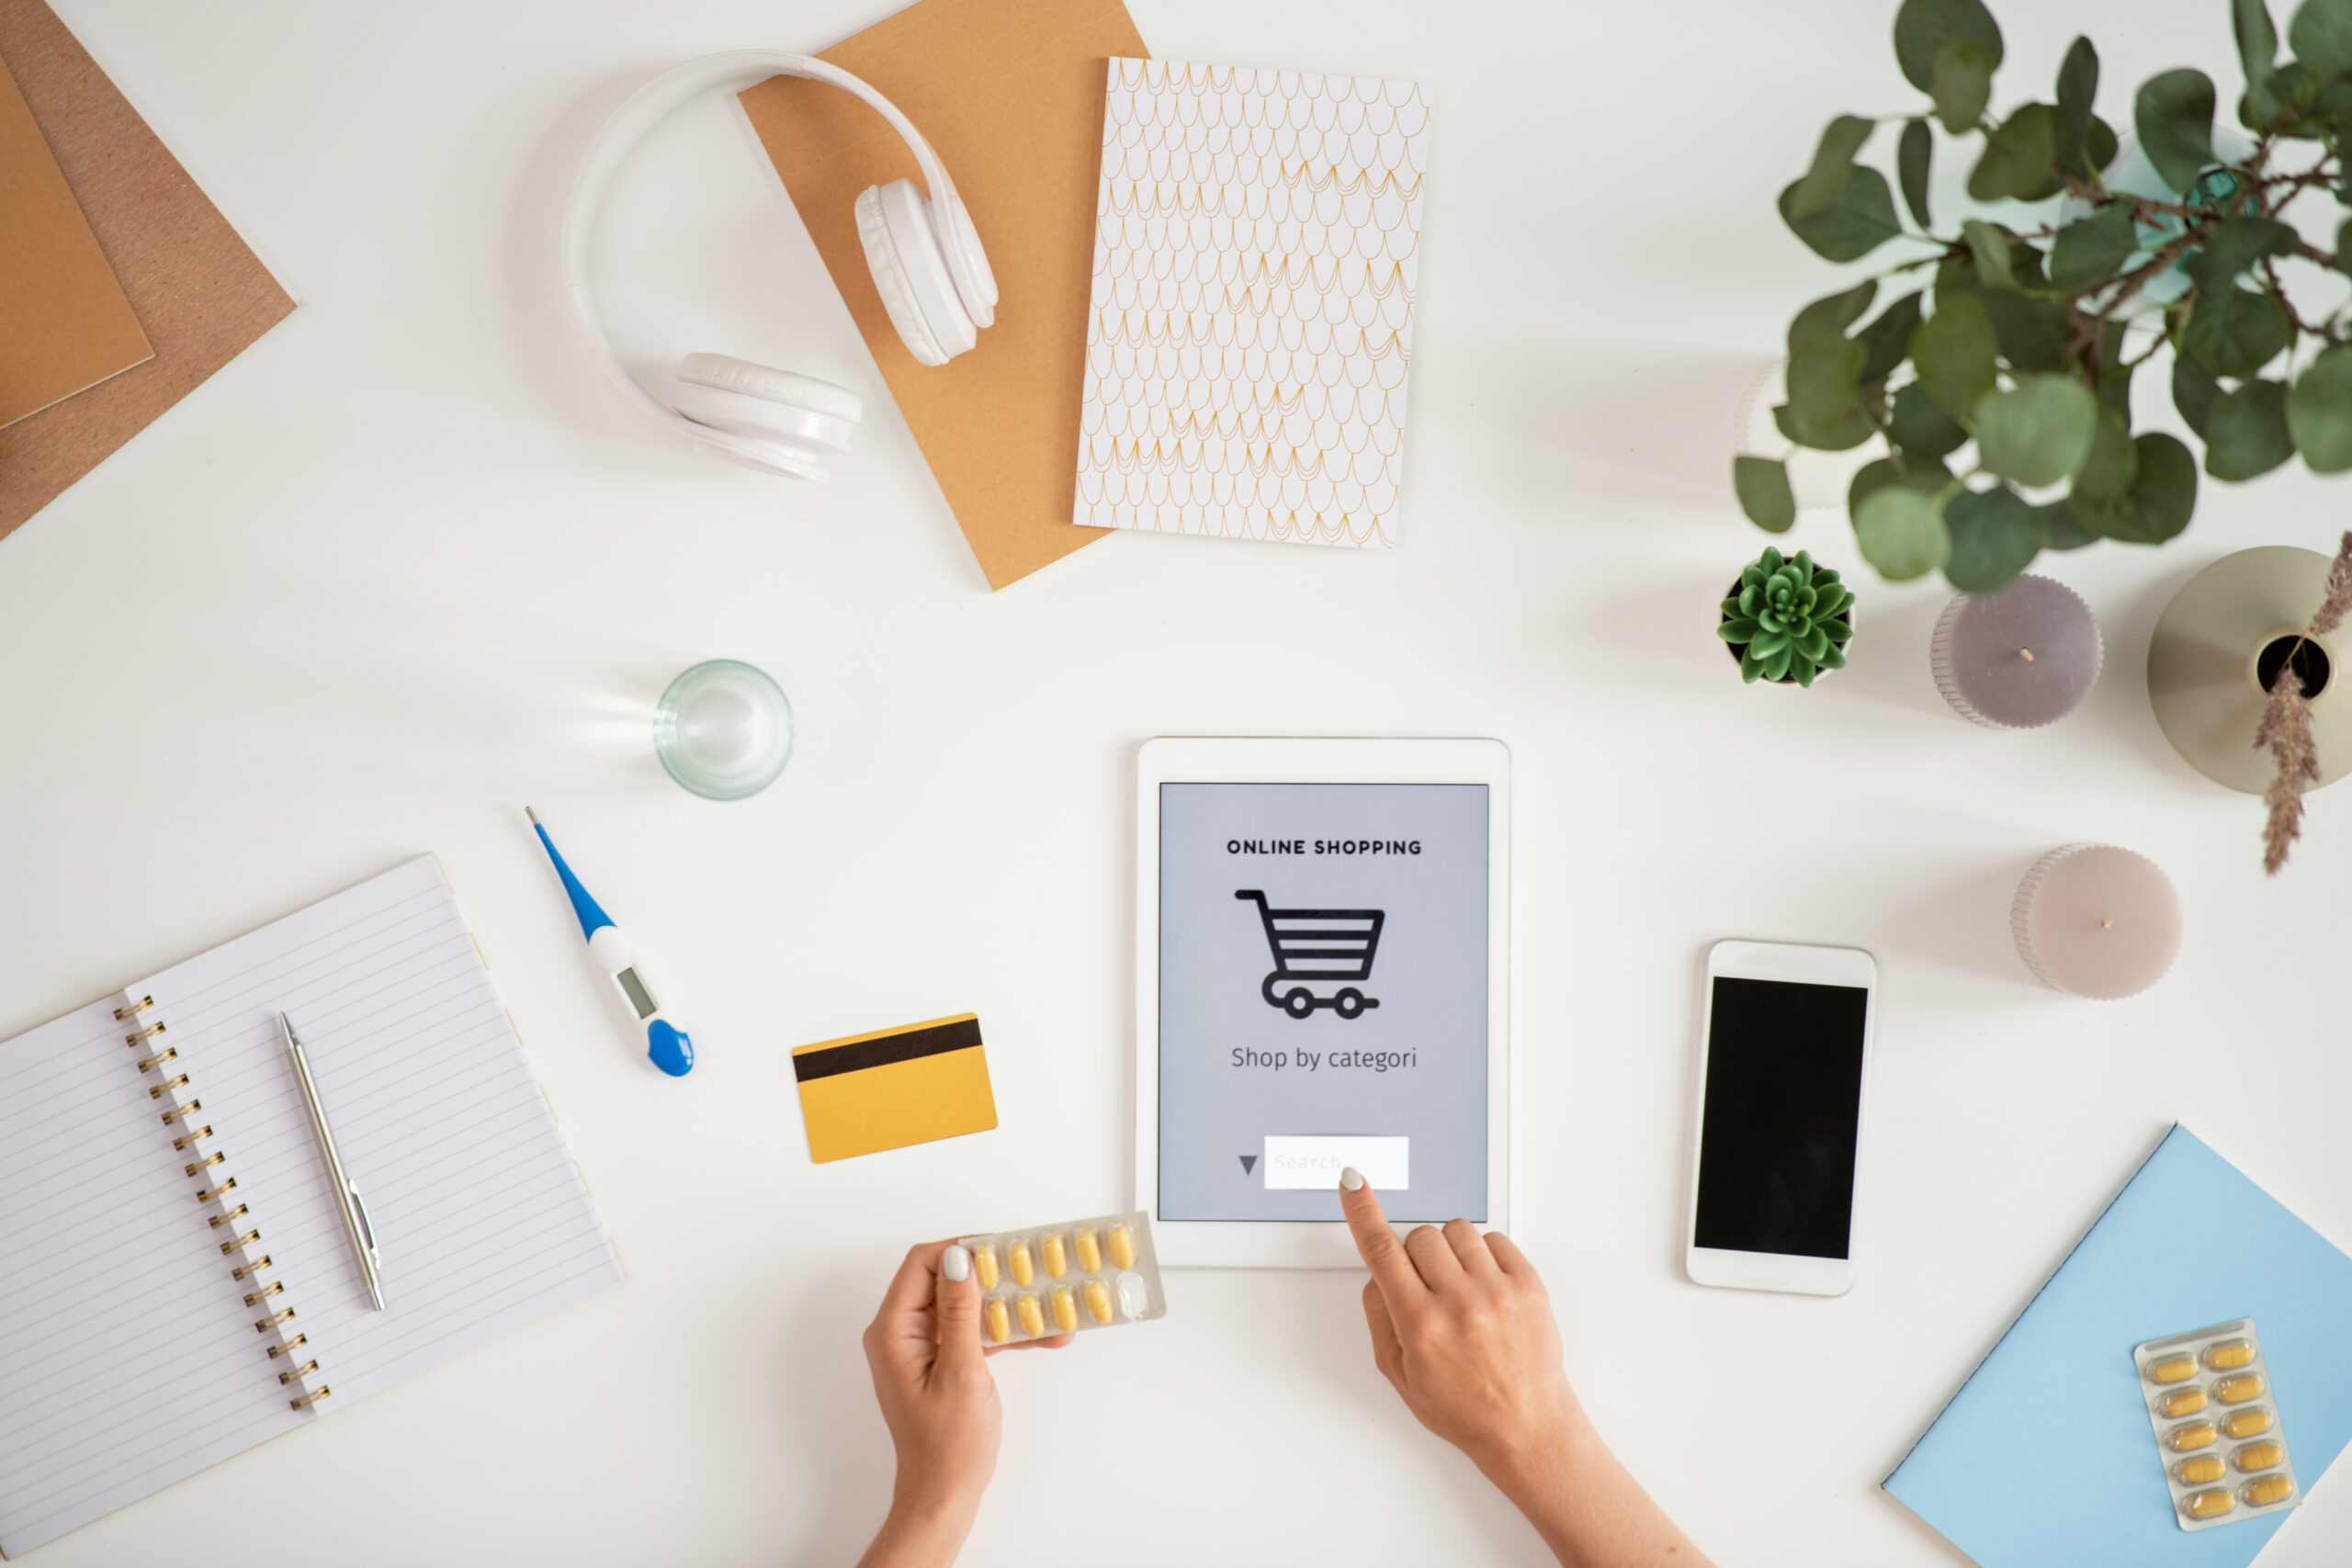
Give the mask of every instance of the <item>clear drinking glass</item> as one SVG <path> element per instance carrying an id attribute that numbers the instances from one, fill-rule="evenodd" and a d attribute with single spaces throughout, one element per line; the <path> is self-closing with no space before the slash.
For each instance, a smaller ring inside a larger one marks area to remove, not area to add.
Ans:
<path id="1" fill-rule="evenodd" d="M 751 797 L 775 782 L 789 761 L 795 738 L 794 717 L 786 695 L 773 679 L 752 665 L 731 660 L 716 660 L 695 665 L 675 677 L 659 700 L 653 724 L 655 752 L 671 777 L 690 792 L 713 800 L 730 801 Z"/>

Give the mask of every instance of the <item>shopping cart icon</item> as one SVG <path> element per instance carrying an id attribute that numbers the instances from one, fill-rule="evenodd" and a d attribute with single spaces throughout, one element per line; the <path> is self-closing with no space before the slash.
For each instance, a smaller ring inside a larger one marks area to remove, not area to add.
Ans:
<path id="1" fill-rule="evenodd" d="M 1236 899 L 1256 902 L 1275 966 L 1261 986 L 1264 1000 L 1301 1021 L 1318 1009 L 1329 1008 L 1346 1020 L 1381 1004 L 1350 983 L 1328 997 L 1317 995 L 1315 986 L 1368 980 L 1385 919 L 1383 910 L 1282 909 L 1269 908 L 1263 890 L 1237 890 Z"/>

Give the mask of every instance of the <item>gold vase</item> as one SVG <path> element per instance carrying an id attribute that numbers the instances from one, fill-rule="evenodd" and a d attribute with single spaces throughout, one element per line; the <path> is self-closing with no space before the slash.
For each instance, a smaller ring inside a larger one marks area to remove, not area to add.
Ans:
<path id="1" fill-rule="evenodd" d="M 2274 761 L 2253 742 L 2267 700 L 2267 684 L 2324 600 L 2331 558 L 2296 547 L 2262 547 L 2231 554 L 2200 571 L 2177 592 L 2159 619 L 2150 648 L 2147 687 L 2154 715 L 2167 739 L 2188 762 L 2218 784 L 2248 794 L 2261 795 L 2273 780 Z M 2352 702 L 2338 694 L 2346 630 L 2311 639 L 2298 658 L 2312 702 L 2312 729 L 2324 785 L 2352 771 Z"/>

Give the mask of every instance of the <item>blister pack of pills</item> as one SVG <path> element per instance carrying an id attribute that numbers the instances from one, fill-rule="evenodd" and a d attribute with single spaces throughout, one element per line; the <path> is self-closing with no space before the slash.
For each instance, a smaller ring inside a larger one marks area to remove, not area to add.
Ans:
<path id="1" fill-rule="evenodd" d="M 1134 1212 L 959 1239 L 972 1254 L 974 1276 L 982 1288 L 981 1333 L 987 1343 L 1000 1345 L 1158 1318 L 1165 1314 L 1166 1303 L 1147 1213 Z"/>
<path id="2" fill-rule="evenodd" d="M 2283 1511 L 2301 1502 L 2300 1489 L 2286 1446 L 2254 1320 L 2245 1318 L 2142 1344 L 2132 1351 L 2179 1526 L 2194 1530 Z"/>

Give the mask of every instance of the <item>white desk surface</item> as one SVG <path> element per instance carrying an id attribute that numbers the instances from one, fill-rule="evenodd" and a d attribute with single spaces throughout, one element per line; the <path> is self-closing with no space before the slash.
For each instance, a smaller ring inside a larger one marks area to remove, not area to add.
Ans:
<path id="1" fill-rule="evenodd" d="M 2165 745 L 2142 676 L 2154 616 L 2194 569 L 2245 545 L 2331 546 L 2352 491 L 2294 473 L 2207 492 L 2191 532 L 2162 551 L 2104 546 L 2044 562 L 2101 615 L 2110 665 L 2085 711 L 2045 733 L 1988 733 L 1944 711 L 1926 673 L 1939 587 L 1887 588 L 1860 569 L 1842 514 L 1808 514 L 1794 539 L 1857 575 L 1857 664 L 1810 693 L 1741 687 L 1711 629 L 1720 585 L 1763 545 L 1725 493 L 1732 397 L 1802 304 L 1837 283 L 1772 211 L 1832 112 L 1908 109 L 1888 41 L 1894 0 L 1695 0 L 1645 6 L 1131 0 L 1140 32 L 1163 57 L 1420 78 L 1436 97 L 1401 547 L 1387 555 L 1119 536 L 991 597 L 741 115 L 707 103 L 650 144 L 608 209 L 602 276 L 626 344 L 651 363 L 709 347 L 830 376 L 867 395 L 868 423 L 831 487 L 799 487 L 700 458 L 634 415 L 591 369 L 558 300 L 553 233 L 576 152 L 614 102 L 661 66 L 724 46 L 820 47 L 883 15 L 888 1 L 343 5 L 61 0 L 68 22 L 303 303 L 289 320 L 0 547 L 0 1032 L 14 1032 L 428 847 L 444 857 L 632 1272 L 625 1285 L 137 1505 L 37 1553 L 37 1562 L 846 1562 L 882 1516 L 890 1462 L 856 1340 L 900 1251 L 915 1238 L 1113 1208 L 1128 1197 L 1132 747 L 1163 732 L 1499 736 L 1516 756 L 1515 1077 L 1523 1242 L 1554 1289 L 1575 1382 L 1610 1440 L 1724 1564 L 1951 1564 L 1961 1559 L 1876 1485 L 2167 1124 L 2181 1118 L 2326 1234 L 2352 1243 L 2341 933 L 2352 795 L 2322 794 L 2288 873 L 2260 876 L 2257 803 L 2204 783 Z M 1001 1362 L 1003 1462 L 967 1562 L 1538 1562 L 1538 1542 L 1463 1461 L 1419 1430 L 1371 1366 L 1351 1274 L 1185 1272 L 1163 1324 Z M 1724 934 L 1862 944 L 1883 964 L 1883 1009 L 1858 1287 L 1834 1302 L 1694 1288 L 1678 1271 L 1699 955 Z M 992 1134 L 812 1168 L 786 1060 L 793 1044 L 968 1009 L 983 1017 L 1003 1125 Z M 2181 887 L 2189 935 L 2177 972 L 2143 999 L 2101 1005 L 2040 989 L 2009 947 L 2007 900 L 2034 856 L 2082 838 L 2149 852 Z M 668 675 L 721 654 L 763 665 L 793 695 L 802 740 L 783 783 L 747 805 L 695 801 L 658 773 L 640 726 Z M 2149 73 L 2194 60 L 2235 81 L 2217 0 L 2008 2 L 2000 103 L 2043 95 L 2076 28 L 2100 44 L 2110 119 Z M 703 1048 L 691 1081 L 654 1081 L 630 1058 L 520 807 L 528 801 L 644 946 Z M 2331 1472 L 2264 1556 L 2265 1568 L 2341 1562 L 2352 1542 L 2352 1477 Z"/>

